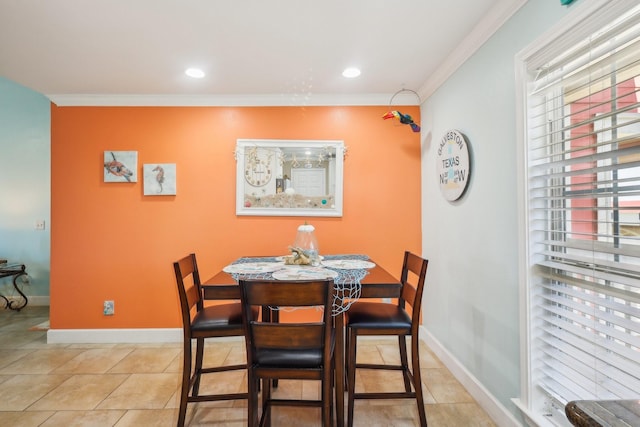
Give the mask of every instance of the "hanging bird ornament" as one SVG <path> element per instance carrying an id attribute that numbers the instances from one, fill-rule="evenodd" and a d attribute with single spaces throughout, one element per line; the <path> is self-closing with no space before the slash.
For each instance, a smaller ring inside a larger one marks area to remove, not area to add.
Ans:
<path id="1" fill-rule="evenodd" d="M 414 122 L 411 116 L 407 114 L 403 114 L 398 111 L 394 110 L 386 113 L 381 117 L 385 119 L 395 118 L 399 120 L 401 124 L 409 124 L 414 132 L 420 132 L 421 129 L 419 125 Z"/>

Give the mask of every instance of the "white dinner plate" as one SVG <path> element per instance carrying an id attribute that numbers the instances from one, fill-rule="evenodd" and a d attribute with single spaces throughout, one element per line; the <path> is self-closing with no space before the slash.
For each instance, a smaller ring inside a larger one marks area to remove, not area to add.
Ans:
<path id="1" fill-rule="evenodd" d="M 334 278 L 338 276 L 337 272 L 322 267 L 302 266 L 286 266 L 286 267 L 272 273 L 273 278 L 279 280 L 318 280 Z"/>
<path id="2" fill-rule="evenodd" d="M 339 269 L 369 269 L 375 267 L 375 263 L 368 261 L 356 259 L 338 259 L 336 260 L 326 260 L 322 261 L 322 265 L 327 267 Z"/>
<path id="3" fill-rule="evenodd" d="M 283 264 L 280 262 L 250 262 L 246 263 L 236 263 L 228 265 L 222 269 L 224 272 L 234 274 L 247 274 L 266 273 L 275 271 L 283 267 Z"/>

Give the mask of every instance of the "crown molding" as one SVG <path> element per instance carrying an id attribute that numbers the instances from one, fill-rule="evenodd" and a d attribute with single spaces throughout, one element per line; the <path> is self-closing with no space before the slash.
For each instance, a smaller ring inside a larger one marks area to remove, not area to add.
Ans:
<path id="1" fill-rule="evenodd" d="M 205 107 L 220 106 L 233 107 L 256 106 L 366 106 L 389 105 L 390 101 L 394 94 L 379 93 L 381 94 L 313 94 L 308 97 L 293 96 L 289 94 L 241 95 L 169 95 L 125 94 L 108 95 L 104 94 L 52 94 L 46 95 L 49 100 L 59 107 L 96 106 L 196 106 Z M 419 100 L 414 94 L 400 94 L 394 97 L 394 105 L 419 105 Z"/>
<path id="2" fill-rule="evenodd" d="M 420 99 L 426 100 L 469 58 L 512 16 L 529 0 L 504 0 L 493 7 L 465 38 L 428 79 L 418 91 Z"/>

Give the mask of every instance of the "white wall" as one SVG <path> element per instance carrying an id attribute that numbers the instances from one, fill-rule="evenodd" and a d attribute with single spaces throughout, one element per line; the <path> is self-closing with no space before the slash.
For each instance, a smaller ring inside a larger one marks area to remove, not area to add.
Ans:
<path id="1" fill-rule="evenodd" d="M 50 169 L 51 160 L 50 141 L 50 101 L 40 94 L 0 77 L 0 258 L 25 264 L 30 277 L 30 284 L 24 291 L 30 298 L 30 304 L 48 304 L 50 261 L 50 190 L 51 186 Z M 41 231 L 34 229 L 37 220 L 45 220 L 45 230 Z M 0 293 L 10 283 L 8 278 L 0 279 Z M 69 173 L 73 173 L 73 165 L 69 165 Z"/>
<path id="2" fill-rule="evenodd" d="M 561 6 L 560 0 L 534 0 L 528 2 L 509 20 L 421 106 L 423 145 L 422 155 L 423 221 L 423 255 L 430 260 L 424 304 L 424 327 L 450 357 L 510 413 L 516 416 L 517 410 L 509 400 L 520 395 L 520 342 L 519 332 L 517 178 L 514 56 L 522 49 L 542 34 L 575 6 Z M 471 150 L 471 181 L 465 195 L 458 201 L 449 204 L 441 195 L 437 178 L 436 153 L 439 142 L 449 129 L 457 129 L 467 136 Z"/>

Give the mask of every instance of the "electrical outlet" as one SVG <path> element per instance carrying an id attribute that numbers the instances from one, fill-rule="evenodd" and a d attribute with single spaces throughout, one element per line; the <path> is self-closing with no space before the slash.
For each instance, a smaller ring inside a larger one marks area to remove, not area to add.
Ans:
<path id="1" fill-rule="evenodd" d="M 106 300 L 105 302 L 104 300 L 103 313 L 105 316 L 110 315 L 114 315 L 114 301 L 108 300 Z"/>
<path id="2" fill-rule="evenodd" d="M 45 220 L 37 220 L 35 224 L 35 229 L 38 230 L 45 230 Z"/>

